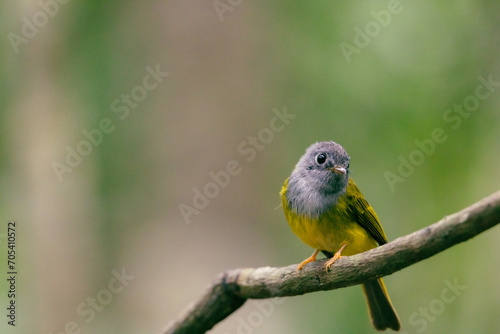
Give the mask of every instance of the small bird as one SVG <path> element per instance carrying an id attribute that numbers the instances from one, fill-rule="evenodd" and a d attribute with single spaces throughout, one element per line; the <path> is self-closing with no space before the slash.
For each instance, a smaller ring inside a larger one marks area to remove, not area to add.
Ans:
<path id="1" fill-rule="evenodd" d="M 341 255 L 352 255 L 366 251 L 388 242 L 385 234 L 375 212 L 365 199 L 354 182 L 349 176 L 349 157 L 343 147 L 332 141 L 315 143 L 308 148 L 297 164 L 289 177 L 285 182 L 280 193 L 286 218 L 293 232 L 304 242 L 315 249 L 314 253 L 298 265 L 297 270 L 316 260 L 317 253 L 321 252 L 330 258 L 325 264 L 326 272 Z M 388 328 L 398 331 L 401 326 L 398 316 L 392 304 L 382 279 L 376 279 L 364 283 L 362 287 L 366 297 L 372 324 L 377 330 L 384 330 Z"/>

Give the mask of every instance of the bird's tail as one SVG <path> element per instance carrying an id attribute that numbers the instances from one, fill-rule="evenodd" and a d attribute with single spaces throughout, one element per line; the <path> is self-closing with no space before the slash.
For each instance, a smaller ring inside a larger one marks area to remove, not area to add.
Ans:
<path id="1" fill-rule="evenodd" d="M 389 328 L 397 332 L 401 327 L 400 322 L 397 314 L 390 300 L 389 296 L 382 280 L 381 279 L 366 282 L 362 286 L 366 297 L 371 319 L 372 325 L 378 330 L 384 330 Z"/>

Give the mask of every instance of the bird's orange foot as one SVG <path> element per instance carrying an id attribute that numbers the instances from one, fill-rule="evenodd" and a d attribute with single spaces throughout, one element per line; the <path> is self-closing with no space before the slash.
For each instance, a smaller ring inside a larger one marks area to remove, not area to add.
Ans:
<path id="1" fill-rule="evenodd" d="M 347 246 L 347 244 L 343 244 L 339 250 L 334 254 L 334 256 L 327 261 L 324 266 L 326 273 L 334 263 L 337 260 L 341 257 L 341 253 L 343 249 Z"/>
<path id="2" fill-rule="evenodd" d="M 312 255 L 300 263 L 297 268 L 296 271 L 299 271 L 304 266 L 308 263 L 316 261 L 316 257 L 319 252 L 319 250 L 316 250 Z"/>

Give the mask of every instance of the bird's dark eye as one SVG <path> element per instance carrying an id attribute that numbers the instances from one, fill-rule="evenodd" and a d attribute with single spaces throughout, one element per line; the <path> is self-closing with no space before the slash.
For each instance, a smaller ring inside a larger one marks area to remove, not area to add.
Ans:
<path id="1" fill-rule="evenodd" d="M 325 162 L 327 158 L 325 154 L 323 153 L 321 153 L 316 156 L 316 162 L 320 165 L 324 163 L 325 163 Z"/>

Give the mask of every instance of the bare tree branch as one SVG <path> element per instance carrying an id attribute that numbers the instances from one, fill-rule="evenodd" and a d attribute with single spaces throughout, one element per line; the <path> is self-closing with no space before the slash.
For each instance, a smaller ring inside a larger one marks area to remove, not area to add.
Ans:
<path id="1" fill-rule="evenodd" d="M 379 278 L 393 273 L 434 255 L 454 245 L 467 240 L 492 227 L 500 222 L 500 191 L 499 191 L 461 211 L 446 217 L 434 224 L 364 253 L 340 258 L 327 274 L 322 267 L 326 260 L 320 260 L 305 266 L 300 272 L 296 272 L 297 264 L 279 268 L 271 267 L 236 269 L 221 273 L 197 302 L 193 303 L 174 321 L 170 323 L 164 333 L 204 333 L 237 309 L 248 299 L 257 299 L 300 295 L 321 290 L 331 290 L 356 285 L 375 278 Z"/>

